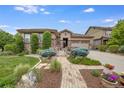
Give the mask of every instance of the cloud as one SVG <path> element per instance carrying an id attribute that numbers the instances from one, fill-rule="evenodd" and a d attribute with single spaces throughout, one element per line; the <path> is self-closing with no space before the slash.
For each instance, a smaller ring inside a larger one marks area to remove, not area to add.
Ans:
<path id="1" fill-rule="evenodd" d="M 48 15 L 52 13 L 48 11 L 47 12 L 45 8 L 41 8 L 40 10 L 42 13 L 43 14 Z"/>
<path id="2" fill-rule="evenodd" d="M 44 12 L 46 10 L 43 8 L 41 8 L 40 11 Z"/>
<path id="3" fill-rule="evenodd" d="M 0 25 L 0 28 L 8 28 L 10 26 L 8 25 Z"/>
<path id="4" fill-rule="evenodd" d="M 24 12 L 29 14 L 38 13 L 38 6 L 28 5 L 19 5 L 21 6 L 17 6 L 16 5 L 15 10 Z"/>
<path id="5" fill-rule="evenodd" d="M 70 23 L 70 21 L 66 20 L 59 20 L 60 23 Z"/>
<path id="6" fill-rule="evenodd" d="M 95 9 L 91 8 L 89 8 L 82 11 L 88 13 L 95 12 Z"/>
<path id="7" fill-rule="evenodd" d="M 105 23 L 115 22 L 114 21 L 114 19 L 109 18 L 102 21 Z"/>
<path id="8" fill-rule="evenodd" d="M 42 13 L 48 15 L 51 14 L 50 12 L 46 11 L 45 11 Z"/>

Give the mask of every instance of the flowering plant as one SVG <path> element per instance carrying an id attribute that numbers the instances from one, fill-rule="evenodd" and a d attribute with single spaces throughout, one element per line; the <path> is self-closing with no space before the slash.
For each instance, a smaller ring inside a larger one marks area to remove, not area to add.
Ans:
<path id="1" fill-rule="evenodd" d="M 103 66 L 111 70 L 114 69 L 114 66 L 110 64 L 106 64 Z"/>
<path id="2" fill-rule="evenodd" d="M 103 78 L 109 81 L 114 83 L 118 80 L 119 76 L 114 74 L 105 74 L 104 73 Z"/>

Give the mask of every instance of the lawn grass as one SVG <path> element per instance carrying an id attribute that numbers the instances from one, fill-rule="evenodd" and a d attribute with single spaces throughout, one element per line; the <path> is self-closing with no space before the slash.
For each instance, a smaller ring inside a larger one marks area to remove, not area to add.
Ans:
<path id="1" fill-rule="evenodd" d="M 6 78 L 11 79 L 7 77 L 9 77 L 10 76 L 11 78 L 14 72 L 15 67 L 19 65 L 20 64 L 26 64 L 30 65 L 30 68 L 34 66 L 39 60 L 39 59 L 31 57 L 19 56 L 0 56 L 0 82 Z"/>
<path id="2" fill-rule="evenodd" d="M 94 60 L 86 57 L 82 57 L 76 56 L 78 57 L 70 56 L 69 55 L 68 59 L 71 63 L 76 64 L 88 65 L 92 65 L 90 66 L 95 65 L 101 65 L 101 64 L 98 60 Z"/>

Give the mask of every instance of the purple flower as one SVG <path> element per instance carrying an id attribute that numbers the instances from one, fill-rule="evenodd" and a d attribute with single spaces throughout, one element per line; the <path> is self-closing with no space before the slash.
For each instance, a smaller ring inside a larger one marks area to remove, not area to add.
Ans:
<path id="1" fill-rule="evenodd" d="M 114 74 L 108 76 L 108 80 L 114 82 L 118 79 L 118 76 L 116 75 L 112 75 Z"/>

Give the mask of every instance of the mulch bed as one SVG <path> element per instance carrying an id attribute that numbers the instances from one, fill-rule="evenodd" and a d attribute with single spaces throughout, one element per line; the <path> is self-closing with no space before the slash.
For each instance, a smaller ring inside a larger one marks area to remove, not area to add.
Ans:
<path id="1" fill-rule="evenodd" d="M 86 83 L 88 88 L 104 88 L 104 87 L 101 83 L 100 77 L 96 77 L 91 74 L 91 71 L 94 69 L 81 69 L 80 72 L 84 79 Z M 124 87 L 124 84 L 123 86 L 120 82 L 118 85 L 118 87 Z M 100 69 L 100 72 L 102 72 L 102 69 Z"/>
<path id="2" fill-rule="evenodd" d="M 61 86 L 62 72 L 63 71 L 57 72 L 52 72 L 48 69 L 41 69 L 42 73 L 43 73 L 43 77 L 42 81 L 37 83 L 36 86 L 38 88 L 60 88 Z"/>

